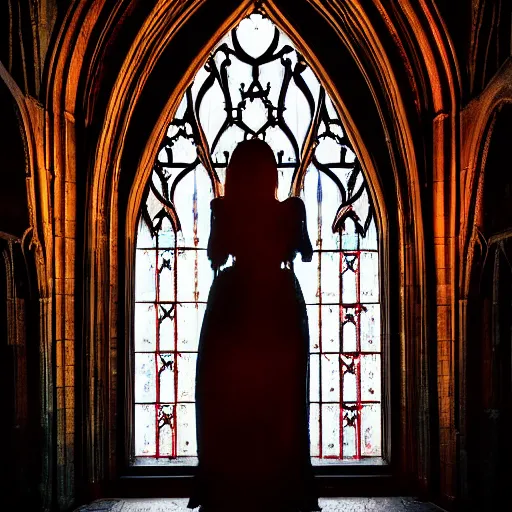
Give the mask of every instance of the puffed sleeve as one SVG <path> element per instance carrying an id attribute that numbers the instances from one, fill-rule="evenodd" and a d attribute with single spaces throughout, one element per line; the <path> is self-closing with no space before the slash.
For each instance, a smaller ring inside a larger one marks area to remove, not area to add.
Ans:
<path id="1" fill-rule="evenodd" d="M 222 198 L 216 198 L 211 201 L 211 229 L 207 249 L 207 255 L 211 263 L 212 268 L 215 270 L 219 269 L 228 260 L 229 253 L 226 241 L 225 230 L 225 222 L 223 222 L 224 206 Z"/>
<path id="2" fill-rule="evenodd" d="M 293 257 L 298 251 L 301 255 L 302 262 L 310 262 L 312 259 L 313 250 L 307 230 L 306 213 L 304 202 L 298 197 L 290 197 L 287 201 L 290 206 L 292 222 L 293 242 Z"/>

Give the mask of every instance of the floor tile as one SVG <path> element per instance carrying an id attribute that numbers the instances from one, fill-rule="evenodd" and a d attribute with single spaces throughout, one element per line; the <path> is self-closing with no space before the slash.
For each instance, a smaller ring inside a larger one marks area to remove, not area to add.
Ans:
<path id="1" fill-rule="evenodd" d="M 430 503 L 425 503 L 410 497 L 379 497 L 377 498 L 321 498 L 319 502 L 323 512 L 442 512 L 442 509 Z M 187 505 L 188 499 L 184 498 L 169 499 L 134 499 L 100 500 L 79 508 L 74 512 L 188 512 Z"/>

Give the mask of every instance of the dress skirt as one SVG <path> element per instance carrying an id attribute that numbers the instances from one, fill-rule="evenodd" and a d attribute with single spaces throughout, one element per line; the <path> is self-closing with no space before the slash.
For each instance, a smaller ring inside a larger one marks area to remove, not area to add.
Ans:
<path id="1" fill-rule="evenodd" d="M 236 509 L 265 510 L 319 510 L 310 460 L 308 389 L 309 337 L 306 308 L 301 290 L 294 273 L 288 269 L 245 271 L 235 265 L 222 271 L 215 279 L 210 292 L 200 337 L 196 379 L 196 415 L 199 464 L 189 508 L 200 506 L 206 511 Z"/>

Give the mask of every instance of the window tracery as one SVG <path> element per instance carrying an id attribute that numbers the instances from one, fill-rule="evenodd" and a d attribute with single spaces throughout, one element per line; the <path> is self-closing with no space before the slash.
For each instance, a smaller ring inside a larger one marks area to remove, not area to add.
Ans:
<path id="1" fill-rule="evenodd" d="M 267 18 L 257 13 L 244 18 L 214 49 L 183 98 L 160 146 L 142 206 L 137 237 L 134 336 L 135 458 L 174 459 L 183 464 L 196 463 L 194 381 L 199 332 L 213 275 L 206 253 L 210 224 L 209 201 L 223 192 L 224 173 L 232 151 L 242 139 L 255 136 L 264 138 L 275 152 L 279 175 L 278 197 L 281 201 L 290 195 L 299 195 L 305 201 L 309 233 L 314 245 L 313 263 L 303 263 L 297 259 L 293 264 L 307 303 L 310 331 L 310 416 L 311 454 L 315 464 L 381 454 L 381 363 L 378 235 L 370 193 L 361 166 L 334 105 L 316 75 L 289 38 Z"/>

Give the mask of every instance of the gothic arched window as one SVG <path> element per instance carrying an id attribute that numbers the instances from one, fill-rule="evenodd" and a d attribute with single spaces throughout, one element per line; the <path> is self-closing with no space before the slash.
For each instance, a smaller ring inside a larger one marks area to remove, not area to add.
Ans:
<path id="1" fill-rule="evenodd" d="M 262 14 L 252 14 L 244 19 L 219 42 L 187 90 L 157 154 L 140 212 L 136 250 L 134 340 L 134 456 L 136 461 L 176 461 L 181 464 L 196 463 L 194 385 L 198 338 L 208 293 L 214 276 L 206 255 L 210 224 L 210 200 L 222 193 L 226 167 L 235 145 L 245 138 L 256 136 L 265 139 L 275 151 L 279 172 L 279 200 L 297 194 L 305 201 L 309 232 L 315 251 L 312 263 L 293 262 L 307 304 L 310 329 L 310 419 L 311 453 L 314 464 L 381 455 L 381 329 L 380 325 L 378 232 L 370 192 L 361 166 L 336 109 L 317 76 L 287 36 Z"/>

